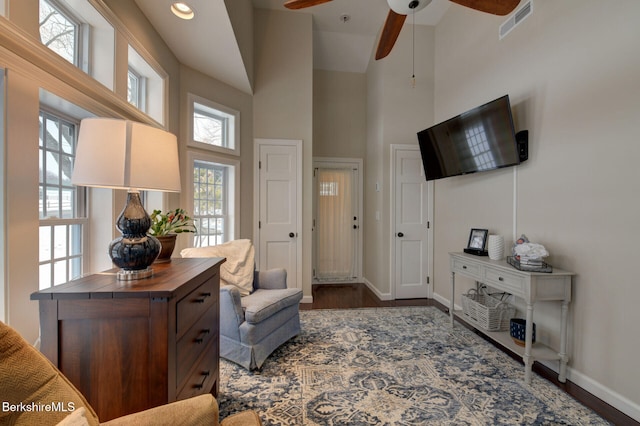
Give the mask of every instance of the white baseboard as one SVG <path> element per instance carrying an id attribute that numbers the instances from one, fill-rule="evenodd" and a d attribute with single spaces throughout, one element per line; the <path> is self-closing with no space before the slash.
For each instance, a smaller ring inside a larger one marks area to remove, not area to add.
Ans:
<path id="1" fill-rule="evenodd" d="M 303 296 L 302 301 L 301 299 L 300 303 L 313 303 L 313 296 Z"/>
<path id="2" fill-rule="evenodd" d="M 640 422 L 640 406 L 627 398 L 606 387 L 592 378 L 568 366 L 567 369 L 567 379 L 579 386 L 583 389 L 612 406 L 621 412 Z M 434 292 L 433 298 L 447 307 L 449 307 L 450 300 Z M 539 362 L 557 373 L 559 368 L 557 363 L 546 361 L 539 361 Z M 454 309 L 461 309 L 457 304 Z"/>
<path id="3" fill-rule="evenodd" d="M 380 300 L 385 301 L 393 300 L 391 296 L 391 293 L 382 293 L 367 279 L 363 277 L 363 281 L 364 283 Z"/>
<path id="4" fill-rule="evenodd" d="M 621 412 L 640 422 L 640 405 L 634 402 L 603 385 L 592 378 L 568 366 L 567 371 L 567 379 L 579 386 L 583 389 L 612 406 Z M 544 365 L 557 372 L 557 364 L 555 367 L 551 364 L 544 363 Z"/>

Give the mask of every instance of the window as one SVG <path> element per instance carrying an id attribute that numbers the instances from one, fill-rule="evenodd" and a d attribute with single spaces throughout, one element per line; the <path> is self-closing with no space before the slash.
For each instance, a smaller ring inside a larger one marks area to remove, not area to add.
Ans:
<path id="1" fill-rule="evenodd" d="M 43 44 L 55 52 L 74 65 L 79 66 L 80 62 L 79 53 L 79 42 L 80 22 L 72 18 L 70 13 L 63 11 L 60 5 L 52 3 L 48 0 L 40 0 L 39 17 L 40 38 Z"/>
<path id="2" fill-rule="evenodd" d="M 39 216 L 40 220 L 39 235 L 39 251 L 40 283 L 39 288 L 43 289 L 66 282 L 81 275 L 83 262 L 82 247 L 86 227 L 84 190 L 71 184 L 71 177 L 75 156 L 77 132 L 77 123 L 67 120 L 49 112 L 40 111 L 39 163 Z"/>
<path id="3" fill-rule="evenodd" d="M 62 57 L 79 68 L 110 89 L 114 89 L 115 35 L 114 28 L 94 6 L 99 4 L 87 1 L 73 0 L 39 0 L 39 29 L 41 42 Z"/>
<path id="4" fill-rule="evenodd" d="M 127 101 L 133 105 L 137 108 L 141 110 L 146 110 L 145 103 L 145 95 L 146 81 L 144 77 L 143 77 L 133 69 L 129 68 L 128 73 Z"/>
<path id="5" fill-rule="evenodd" d="M 236 202 L 239 198 L 237 193 L 239 170 L 239 164 L 235 162 L 225 164 L 224 160 L 211 157 L 207 158 L 190 153 L 190 162 L 193 172 L 193 182 L 190 192 L 193 207 L 192 214 L 198 231 L 193 236 L 193 245 L 197 247 L 211 246 L 235 239 L 237 233 L 235 224 L 239 222 L 234 217 L 235 212 L 239 212 L 236 206 Z"/>
<path id="6" fill-rule="evenodd" d="M 239 155 L 239 112 L 227 107 L 194 95 L 189 93 L 189 107 L 191 118 L 191 134 L 189 145 L 207 149 Z"/>
<path id="7" fill-rule="evenodd" d="M 130 45 L 128 47 L 128 83 L 127 98 L 129 102 L 161 124 L 165 124 L 165 109 L 166 75 L 156 63 L 148 55 L 144 56 L 136 49 Z"/>

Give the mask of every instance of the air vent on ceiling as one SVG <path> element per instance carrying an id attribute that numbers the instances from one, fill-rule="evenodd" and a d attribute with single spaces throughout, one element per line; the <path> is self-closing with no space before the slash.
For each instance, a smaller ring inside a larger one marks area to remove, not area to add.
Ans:
<path id="1" fill-rule="evenodd" d="M 500 26 L 499 31 L 499 39 L 502 39 L 532 13 L 532 0 L 527 1 Z"/>

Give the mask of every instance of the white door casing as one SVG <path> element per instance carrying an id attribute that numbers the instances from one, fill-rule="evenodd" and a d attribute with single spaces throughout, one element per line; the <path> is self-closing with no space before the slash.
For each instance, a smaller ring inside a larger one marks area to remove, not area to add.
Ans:
<path id="1" fill-rule="evenodd" d="M 318 233 L 319 219 L 318 180 L 318 169 L 329 170 L 340 170 L 352 172 L 352 187 L 349 192 L 352 194 L 352 198 L 349 228 L 348 232 L 352 239 L 353 244 L 352 269 L 352 277 L 333 280 L 337 282 L 353 281 L 357 282 L 362 280 L 362 234 L 360 225 L 362 221 L 363 209 L 363 180 L 362 171 L 363 160 L 359 158 L 315 157 L 313 162 L 314 166 L 314 210 L 313 227 L 313 275 L 314 283 L 325 282 L 331 281 L 331 279 L 320 279 L 318 271 L 318 254 L 319 237 Z"/>
<path id="2" fill-rule="evenodd" d="M 392 295 L 396 299 L 421 298 L 431 297 L 430 270 L 432 255 L 432 233 L 430 229 L 432 213 L 432 184 L 426 181 L 418 145 L 391 145 L 391 189 L 391 284 Z"/>
<path id="3" fill-rule="evenodd" d="M 286 140 L 256 139 L 254 157 L 256 175 L 254 191 L 255 210 L 257 214 L 256 229 L 254 229 L 254 239 L 256 247 L 256 265 L 259 270 L 265 270 L 281 266 L 287 270 L 287 287 L 292 288 L 302 288 L 302 231 L 301 227 L 302 219 L 302 141 Z"/>

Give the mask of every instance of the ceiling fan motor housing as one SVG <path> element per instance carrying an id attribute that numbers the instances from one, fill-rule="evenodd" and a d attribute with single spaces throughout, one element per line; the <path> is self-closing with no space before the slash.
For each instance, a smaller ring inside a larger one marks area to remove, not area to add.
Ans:
<path id="1" fill-rule="evenodd" d="M 402 15 L 408 15 L 416 12 L 422 9 L 432 2 L 430 0 L 387 0 L 390 8 L 396 13 Z"/>

